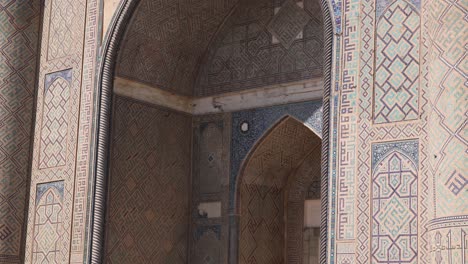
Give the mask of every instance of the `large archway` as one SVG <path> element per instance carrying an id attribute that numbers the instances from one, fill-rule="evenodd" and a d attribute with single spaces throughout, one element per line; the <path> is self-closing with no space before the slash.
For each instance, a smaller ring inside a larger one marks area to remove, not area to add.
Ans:
<path id="1" fill-rule="evenodd" d="M 321 139 L 305 125 L 293 118 L 286 117 L 270 130 L 258 143 L 245 162 L 238 185 L 240 225 L 239 230 L 239 263 L 318 263 L 318 252 L 307 250 L 311 247 L 318 249 L 318 239 L 310 241 L 310 245 L 305 245 L 303 238 L 315 228 L 320 227 L 320 222 L 312 217 L 321 211 L 309 211 L 305 215 L 306 208 L 313 208 L 313 204 L 317 197 L 320 179 L 320 157 Z"/>
<path id="2" fill-rule="evenodd" d="M 127 24 L 131 19 L 133 11 L 140 1 L 136 0 L 133 1 L 129 0 L 123 2 L 119 8 L 115 17 L 110 27 L 103 50 L 102 60 L 99 71 L 98 86 L 98 90 L 100 93 L 100 103 L 98 107 L 99 115 L 97 141 L 98 149 L 96 153 L 96 180 L 94 198 L 94 211 L 92 219 L 92 239 L 91 256 L 93 263 L 99 263 L 102 258 L 102 250 L 104 227 L 104 221 L 106 202 L 106 184 L 107 180 L 109 139 L 110 121 L 114 70 L 121 39 L 125 32 Z M 325 35 L 323 52 L 325 57 L 323 65 L 323 84 L 324 88 L 323 113 L 323 152 L 322 159 L 326 163 L 328 159 L 328 122 L 330 83 L 331 52 L 332 30 L 329 12 L 328 2 L 323 0 L 322 4 L 323 22 Z M 327 173 L 327 166 L 322 166 L 323 183 L 322 196 L 326 198 L 323 201 L 322 222 L 326 223 L 326 216 L 328 184 L 326 180 Z M 323 263 L 326 257 L 326 243 L 321 243 L 322 247 L 321 251 Z M 323 226 L 322 241 L 326 241 L 326 226 Z"/>

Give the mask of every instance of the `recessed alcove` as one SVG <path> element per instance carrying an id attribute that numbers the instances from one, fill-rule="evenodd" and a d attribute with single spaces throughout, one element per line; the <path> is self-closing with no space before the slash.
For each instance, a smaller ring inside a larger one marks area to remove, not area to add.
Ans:
<path id="1" fill-rule="evenodd" d="M 318 263 L 320 204 L 322 110 L 323 27 L 320 1 L 316 0 L 259 0 L 255 1 L 209 0 L 191 2 L 142 0 L 138 5 L 123 37 L 117 59 L 114 84 L 105 241 L 105 263 L 244 263 Z M 266 239 L 265 234 L 272 234 L 267 243 L 252 243 L 252 239 Z"/>

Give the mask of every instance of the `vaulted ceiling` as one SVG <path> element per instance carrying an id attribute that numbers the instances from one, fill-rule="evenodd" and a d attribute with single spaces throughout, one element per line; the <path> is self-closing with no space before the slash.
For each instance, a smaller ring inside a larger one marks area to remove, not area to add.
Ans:
<path id="1" fill-rule="evenodd" d="M 319 0 L 159 0 L 142 0 L 136 10 L 126 32 L 119 55 L 117 66 L 117 76 L 148 84 L 153 87 L 188 96 L 203 96 L 232 91 L 237 91 L 275 84 L 303 80 L 321 75 L 322 26 Z"/>

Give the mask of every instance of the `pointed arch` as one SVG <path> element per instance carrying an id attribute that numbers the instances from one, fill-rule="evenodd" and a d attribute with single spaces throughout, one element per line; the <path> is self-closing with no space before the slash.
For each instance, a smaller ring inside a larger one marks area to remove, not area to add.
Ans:
<path id="1" fill-rule="evenodd" d="M 259 263 L 302 263 L 302 235 L 303 225 L 305 193 L 313 178 L 308 169 L 316 169 L 318 177 L 320 173 L 320 154 L 314 155 L 321 146 L 321 139 L 307 126 L 293 118 L 287 116 L 274 125 L 253 148 L 245 161 L 238 179 L 237 188 L 237 211 L 239 215 L 239 263 L 247 263 L 254 259 Z M 301 166 L 308 157 L 315 158 L 315 164 L 305 164 L 311 166 Z M 288 247 L 293 244 L 298 247 L 292 250 Z M 293 188 L 288 191 L 288 186 Z M 291 210 L 286 209 L 291 205 Z"/>
<path id="2" fill-rule="evenodd" d="M 265 143 L 270 137 L 273 132 L 277 132 L 279 128 L 284 128 L 288 124 L 294 124 L 303 129 L 307 129 L 315 138 L 321 142 L 321 137 L 311 128 L 296 118 L 290 115 L 286 115 L 281 118 L 265 132 L 253 146 L 245 158 L 241 165 L 241 168 L 235 182 L 235 188 L 236 192 L 235 193 L 234 202 L 236 210 L 236 213 L 239 213 L 239 207 L 240 209 L 239 201 L 238 197 L 239 197 L 240 184 L 242 183 L 245 176 L 245 170 L 248 165 L 248 163 L 252 158 L 253 155 L 257 152 L 259 147 Z M 300 163 L 302 164 L 303 159 Z"/>
<path id="3" fill-rule="evenodd" d="M 103 251 L 103 245 L 105 214 L 105 206 L 107 197 L 106 186 L 108 171 L 108 157 L 113 81 L 116 60 L 122 37 L 126 31 L 129 22 L 140 0 L 122 0 L 113 17 L 103 42 L 97 74 L 96 83 L 96 110 L 92 144 L 95 148 L 93 154 L 90 180 L 92 192 L 90 196 L 90 208 L 91 212 L 89 229 L 90 239 L 90 263 L 101 263 Z M 334 31 L 339 30 L 338 24 L 340 13 L 329 11 L 338 8 L 332 0 L 316 0 L 321 2 L 324 28 L 324 44 L 323 83 L 324 87 L 323 102 L 322 160 L 322 197 L 324 197 L 322 204 L 322 227 L 320 249 L 321 254 L 320 261 L 325 264 L 327 258 L 328 191 L 328 166 L 329 144 L 329 117 L 330 113 L 331 73 L 333 54 Z"/>

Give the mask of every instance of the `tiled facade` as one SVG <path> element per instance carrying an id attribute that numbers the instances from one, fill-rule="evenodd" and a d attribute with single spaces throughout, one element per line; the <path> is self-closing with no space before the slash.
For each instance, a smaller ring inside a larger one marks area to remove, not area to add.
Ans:
<path id="1" fill-rule="evenodd" d="M 303 103 L 313 118 L 311 129 L 329 131 L 328 174 L 322 175 L 328 184 L 328 201 L 327 236 L 327 263 L 462 263 L 466 260 L 468 221 L 466 153 L 468 144 L 466 138 L 466 52 L 467 4 L 461 0 L 323 0 L 330 10 L 332 27 L 323 27 L 324 32 L 333 31 L 332 86 L 323 88 L 330 92 L 323 105 L 330 104 L 328 126 L 324 128 L 315 114 L 321 104 Z M 95 74 L 108 59 L 105 48 L 99 53 L 100 5 L 98 0 L 44 0 L 42 31 L 38 34 L 37 23 L 40 10 L 38 2 L 11 0 L 0 3 L 0 62 L 1 150 L 0 220 L 0 244 L 0 262 L 21 262 L 21 243 L 25 248 L 25 263 L 39 262 L 84 263 L 95 253 L 90 251 L 92 233 L 91 216 L 95 198 L 96 162 L 98 129 L 104 120 L 98 118 L 101 80 L 110 76 Z M 195 94 L 195 80 L 206 48 L 213 47 L 216 55 L 206 71 L 209 77 L 241 86 L 246 82 L 274 83 L 282 79 L 255 81 L 259 75 L 225 75 L 221 66 L 251 65 L 255 73 L 270 71 L 261 67 L 276 65 L 298 69 L 307 58 L 320 64 L 306 44 L 310 35 L 303 29 L 318 21 L 310 11 L 311 1 L 273 1 L 262 10 L 261 5 L 251 7 L 267 13 L 261 31 L 238 38 L 249 52 L 270 51 L 274 45 L 290 50 L 303 41 L 306 48 L 295 50 L 296 60 L 284 60 L 281 64 L 253 62 L 237 51 L 234 57 L 224 58 L 231 47 L 240 47 L 236 41 L 219 43 L 215 36 L 219 25 L 253 25 L 262 23 L 249 20 L 248 12 L 242 12 L 248 21 L 224 19 L 240 5 L 235 1 L 143 1 L 138 6 L 118 59 L 117 75 L 137 78 L 160 88 L 187 95 Z M 227 216 L 219 221 L 193 220 L 188 231 L 199 242 L 188 245 L 190 252 L 199 253 L 200 263 L 212 260 L 204 245 L 220 239 L 230 246 L 234 242 L 228 234 L 243 226 L 243 220 Z M 220 199 L 219 193 L 228 193 L 230 198 L 221 198 L 223 213 L 234 209 L 237 178 L 232 177 L 259 136 L 238 151 L 226 147 L 212 156 L 230 160 L 231 172 L 222 171 L 223 179 L 211 188 L 198 188 L 200 192 Z M 206 126 L 213 138 L 222 142 L 235 142 L 237 130 L 244 120 L 235 120 L 244 114 L 271 126 L 266 109 L 217 118 L 217 126 Z M 34 85 L 37 91 L 30 180 L 27 179 L 28 150 Z M 245 250 L 240 244 L 238 249 L 221 250 L 216 253 L 223 262 L 233 264 L 232 253 Z M 200 94 L 212 94 L 217 83 L 199 80 Z M 37 82 L 35 84 L 35 41 L 39 35 L 41 40 Z M 25 193 L 29 193 L 28 219 L 24 225 Z M 198 183 L 212 179 L 210 168 L 200 168 L 207 176 Z M 281 21 L 291 22 L 287 30 L 281 29 Z M 200 148 L 200 157 L 211 157 Z M 44 219 L 44 212 L 50 212 L 51 219 Z M 309 63 L 307 69 L 319 69 Z M 263 46 L 262 41 L 276 44 Z M 122 7 L 133 0 L 122 1 Z M 144 12 L 152 18 L 145 21 Z M 21 239 L 24 227 L 26 239 Z M 288 78 L 298 77 L 291 72 Z M 135 243 L 133 238 L 124 242 Z M 12 196 L 12 190 L 20 190 Z"/>

